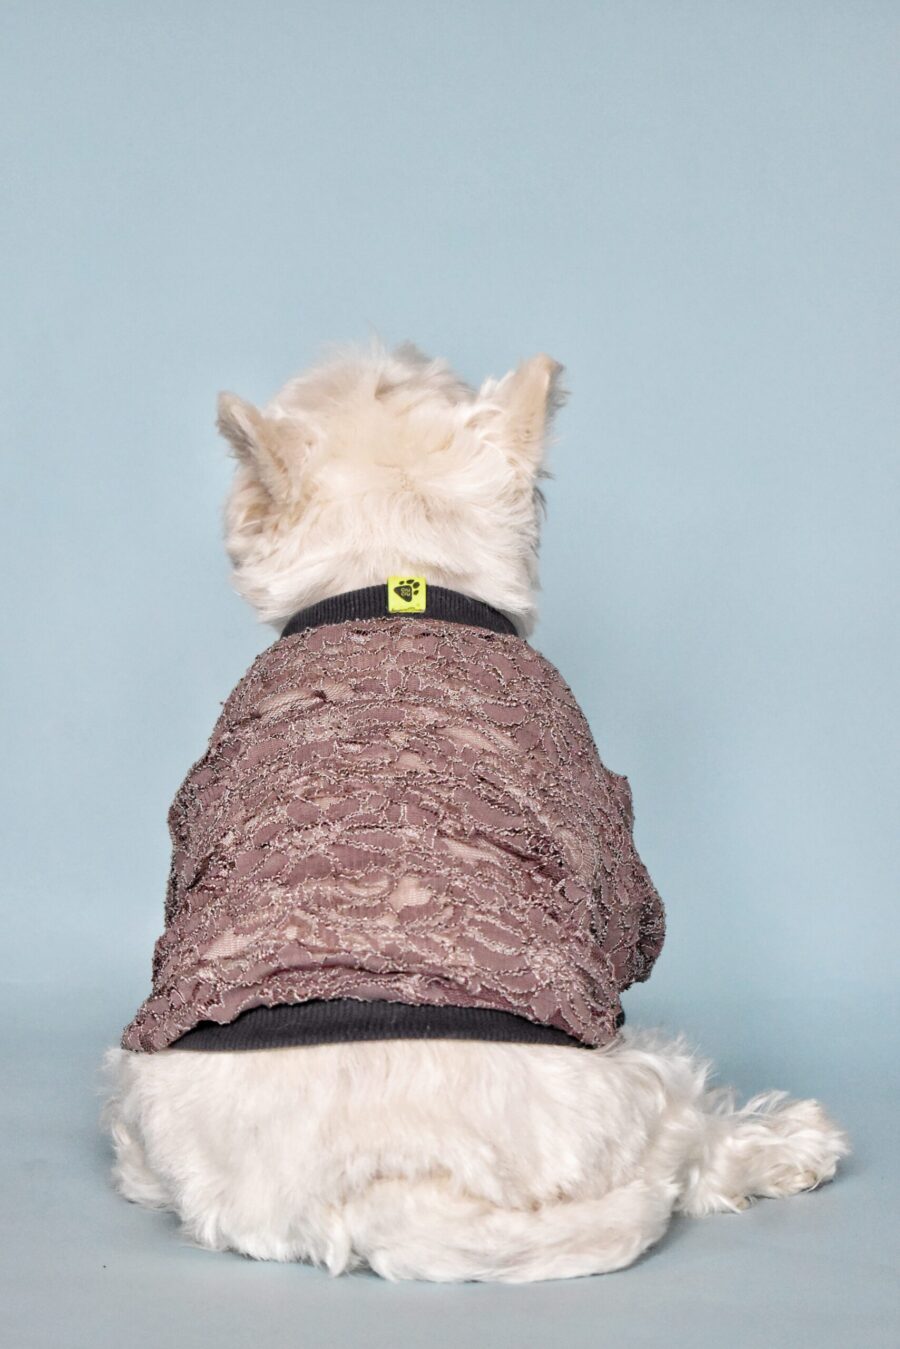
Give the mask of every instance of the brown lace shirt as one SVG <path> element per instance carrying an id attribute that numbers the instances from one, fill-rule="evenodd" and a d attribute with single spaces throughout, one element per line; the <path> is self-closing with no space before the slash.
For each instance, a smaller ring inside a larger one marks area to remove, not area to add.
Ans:
<path id="1" fill-rule="evenodd" d="M 574 696 L 555 668 L 519 637 L 428 618 L 396 617 L 332 623 L 279 639 L 259 656 L 226 701 L 207 748 L 179 789 L 168 815 L 174 850 L 165 909 L 165 929 L 153 952 L 153 990 L 123 1034 L 126 1049 L 162 1050 L 202 1020 L 227 1023 L 252 1007 L 340 998 L 499 1009 L 562 1029 L 586 1045 L 602 1045 L 614 1036 L 621 990 L 647 977 L 664 941 L 662 901 L 634 849 L 628 780 L 604 768 Z"/>

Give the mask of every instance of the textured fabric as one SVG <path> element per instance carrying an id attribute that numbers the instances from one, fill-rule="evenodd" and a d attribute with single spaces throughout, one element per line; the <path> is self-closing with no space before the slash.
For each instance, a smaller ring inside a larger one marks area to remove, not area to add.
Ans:
<path id="1" fill-rule="evenodd" d="M 210 1052 L 254 1051 L 265 1048 L 395 1038 L 452 1038 L 525 1043 L 547 1043 L 583 1048 L 582 1042 L 557 1028 L 532 1021 L 523 1016 L 490 1008 L 424 1005 L 348 998 L 334 998 L 251 1008 L 224 1025 L 206 1019 L 173 1042 L 171 1048 Z M 334 595 L 296 613 L 284 627 L 283 638 L 312 627 L 349 620 L 392 616 L 388 582 Z M 486 628 L 490 631 L 515 634 L 515 626 L 505 615 L 485 603 L 457 591 L 428 584 L 424 616 Z"/>
<path id="2" fill-rule="evenodd" d="M 663 906 L 633 846 L 631 798 L 627 780 L 603 767 L 578 704 L 555 668 L 518 637 L 429 618 L 395 617 L 317 626 L 279 640 L 260 655 L 225 703 L 207 749 L 177 793 L 168 817 L 174 848 L 162 934 L 153 953 L 153 992 L 123 1034 L 126 1049 L 161 1050 L 204 1019 L 228 1024 L 248 1008 L 336 997 L 499 1009 L 564 1031 L 591 1046 L 613 1038 L 623 989 L 648 975 L 664 938 Z"/>

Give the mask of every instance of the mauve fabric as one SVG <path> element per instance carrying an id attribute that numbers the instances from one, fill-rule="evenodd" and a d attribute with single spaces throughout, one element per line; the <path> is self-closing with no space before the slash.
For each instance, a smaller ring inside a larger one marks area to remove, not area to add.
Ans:
<path id="1" fill-rule="evenodd" d="M 585 1045 L 602 1045 L 615 1036 L 622 989 L 648 976 L 664 940 L 662 903 L 634 847 L 631 793 L 626 779 L 605 769 L 573 694 L 554 667 L 519 637 L 424 617 L 393 617 L 325 624 L 280 639 L 259 656 L 226 701 L 207 748 L 179 789 L 168 815 L 173 849 L 163 932 L 153 952 L 153 990 L 123 1034 L 123 1047 L 144 1053 L 163 1049 L 203 1020 L 228 1024 L 249 1008 L 337 998 L 499 1009 L 564 1031 Z"/>

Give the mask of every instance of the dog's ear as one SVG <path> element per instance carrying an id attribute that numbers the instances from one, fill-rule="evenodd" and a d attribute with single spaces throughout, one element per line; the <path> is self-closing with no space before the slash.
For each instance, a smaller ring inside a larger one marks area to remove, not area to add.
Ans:
<path id="1" fill-rule="evenodd" d="M 231 446 L 239 463 L 251 469 L 261 484 L 275 500 L 285 497 L 289 484 L 287 466 L 279 444 L 278 424 L 269 420 L 252 404 L 229 392 L 222 392 L 218 399 L 217 428 Z"/>
<path id="2" fill-rule="evenodd" d="M 488 381 L 481 390 L 482 396 L 501 409 L 505 425 L 505 443 L 513 455 L 534 473 L 540 467 L 548 428 L 553 415 L 565 397 L 559 382 L 564 367 L 547 355 L 540 354 L 526 361 L 498 382 Z"/>

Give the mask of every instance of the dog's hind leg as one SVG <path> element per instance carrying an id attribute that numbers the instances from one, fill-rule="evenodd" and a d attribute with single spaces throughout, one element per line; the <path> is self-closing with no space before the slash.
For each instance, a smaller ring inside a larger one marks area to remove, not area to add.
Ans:
<path id="1" fill-rule="evenodd" d="M 102 1114 L 102 1121 L 110 1137 L 114 1152 L 113 1180 L 117 1190 L 128 1200 L 150 1208 L 171 1208 L 171 1196 L 168 1188 L 160 1176 L 153 1170 L 147 1157 L 139 1120 L 134 1103 L 123 1090 L 117 1076 L 125 1052 L 116 1048 L 108 1051 L 105 1061 L 106 1074 L 114 1083 L 114 1089 L 105 1102 Z"/>
<path id="2" fill-rule="evenodd" d="M 690 1160 L 677 1208 L 694 1216 L 720 1211 L 736 1211 L 747 1208 L 753 1196 L 782 1197 L 815 1188 L 834 1177 L 838 1161 L 850 1151 L 848 1138 L 816 1100 L 790 1100 L 784 1092 L 767 1092 L 754 1097 L 742 1109 L 735 1109 L 731 1091 L 713 1091 L 705 1098 L 708 1107 L 698 1139 L 697 1151 Z"/>
<path id="3" fill-rule="evenodd" d="M 635 1180 L 598 1198 L 562 1200 L 526 1208 L 502 1208 L 461 1191 L 444 1178 L 416 1180 L 381 1180 L 344 1206 L 341 1216 L 352 1253 L 385 1278 L 442 1281 L 479 1280 L 519 1282 L 572 1277 L 610 1272 L 631 1264 L 664 1234 L 678 1193 L 675 1182 Z"/>

